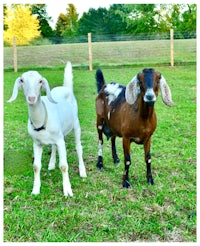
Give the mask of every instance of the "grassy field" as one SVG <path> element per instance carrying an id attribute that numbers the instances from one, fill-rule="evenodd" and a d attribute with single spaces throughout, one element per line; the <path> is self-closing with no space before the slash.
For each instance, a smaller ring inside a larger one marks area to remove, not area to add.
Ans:
<path id="1" fill-rule="evenodd" d="M 170 64 L 170 40 L 144 40 L 140 41 L 133 41 L 111 42 L 97 42 L 92 43 L 92 49 L 93 65 L 94 67 L 101 66 L 117 66 L 121 65 L 132 66 L 143 66 L 147 64 L 151 64 L 151 66 L 162 65 L 166 65 Z M 35 68 L 53 67 L 58 66 L 63 67 L 66 60 L 70 60 L 75 66 L 82 67 L 88 67 L 88 43 L 77 43 L 75 44 L 47 45 L 39 46 L 25 46 L 17 47 L 18 64 L 18 68 L 21 69 L 26 66 L 27 69 L 34 67 Z M 174 40 L 174 60 L 175 64 L 194 64 L 196 61 L 196 39 L 186 39 L 184 40 Z M 4 68 L 11 69 L 13 70 L 13 47 L 4 47 Z"/>
<path id="2" fill-rule="evenodd" d="M 14 82 L 19 74 L 4 72 L 4 210 L 4 242 L 11 242 L 159 242 L 196 242 L 196 236 L 196 66 L 186 66 L 170 68 L 165 66 L 156 68 L 166 79 L 171 89 L 175 105 L 172 109 L 164 105 L 160 97 L 155 104 L 158 121 L 158 126 L 152 138 L 152 173 L 154 177 L 155 185 L 150 187 L 146 182 L 146 167 L 144 160 L 142 147 L 133 143 L 131 147 L 132 164 L 130 168 L 130 176 L 131 188 L 127 190 L 122 188 L 121 182 L 122 174 L 124 169 L 121 139 L 117 139 L 117 148 L 121 163 L 117 168 L 112 162 L 110 143 L 105 140 L 103 151 L 104 159 L 104 170 L 100 171 L 96 169 L 98 142 L 95 124 L 95 111 L 94 106 L 96 91 L 94 77 L 95 71 L 74 70 L 74 89 L 79 107 L 79 114 L 82 130 L 83 155 L 88 175 L 87 179 L 83 180 L 78 176 L 78 164 L 75 149 L 74 138 L 72 133 L 66 138 L 68 155 L 69 171 L 74 197 L 66 199 L 62 194 L 62 184 L 61 173 L 58 167 L 53 171 L 47 171 L 49 157 L 49 147 L 44 148 L 43 159 L 43 167 L 41 173 L 41 194 L 37 196 L 32 196 L 31 191 L 33 183 L 32 156 L 32 141 L 27 132 L 27 107 L 23 95 L 19 93 L 17 100 L 11 104 L 6 102 L 11 95 Z M 142 67 L 132 68 L 110 69 L 104 69 L 104 74 L 107 81 L 114 80 L 126 85 L 134 75 L 142 69 Z M 61 84 L 63 79 L 63 71 L 56 69 L 40 71 L 49 81 L 51 88 Z"/>

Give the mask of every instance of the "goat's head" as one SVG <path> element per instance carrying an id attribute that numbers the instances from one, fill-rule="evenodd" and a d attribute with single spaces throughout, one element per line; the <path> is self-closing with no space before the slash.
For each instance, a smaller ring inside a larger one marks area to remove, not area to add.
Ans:
<path id="1" fill-rule="evenodd" d="M 144 102 L 148 104 L 149 106 L 153 106 L 155 102 L 158 95 L 158 91 L 160 87 L 163 102 L 168 106 L 173 106 L 172 98 L 170 89 L 166 82 L 166 81 L 162 75 L 158 72 L 157 72 L 153 69 L 143 69 L 143 71 L 137 74 L 127 86 L 125 95 L 126 97 L 126 101 L 130 104 L 134 104 L 139 94 L 143 97 Z"/>
<path id="2" fill-rule="evenodd" d="M 22 88 L 26 99 L 26 101 L 29 105 L 33 105 L 37 102 L 40 97 L 41 93 L 41 89 L 44 89 L 50 102 L 55 103 L 56 103 L 53 99 L 51 95 L 49 85 L 47 80 L 43 77 L 36 71 L 29 71 L 24 73 L 23 72 L 22 76 L 17 78 L 15 82 L 12 95 L 8 102 L 12 102 L 13 101 L 17 98 L 18 92 L 19 89 Z"/>

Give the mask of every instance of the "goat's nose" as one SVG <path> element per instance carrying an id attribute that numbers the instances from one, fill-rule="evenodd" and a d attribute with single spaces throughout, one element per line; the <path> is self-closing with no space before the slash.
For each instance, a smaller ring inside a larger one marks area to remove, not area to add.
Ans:
<path id="1" fill-rule="evenodd" d="M 154 89 L 147 89 L 147 90 L 144 97 L 144 101 L 148 103 L 151 102 L 155 102 L 156 100 L 156 96 L 153 90 Z"/>
<path id="2" fill-rule="evenodd" d="M 35 100 L 35 97 L 31 96 L 30 97 L 29 95 L 28 100 L 31 104 L 34 104 Z"/>
<path id="3" fill-rule="evenodd" d="M 151 94 L 147 94 L 146 97 L 146 99 L 150 101 L 153 100 L 154 96 L 154 95 Z"/>

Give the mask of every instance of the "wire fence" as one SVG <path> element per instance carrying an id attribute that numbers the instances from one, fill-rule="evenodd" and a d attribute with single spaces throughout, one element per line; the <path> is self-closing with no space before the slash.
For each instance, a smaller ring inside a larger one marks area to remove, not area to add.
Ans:
<path id="1" fill-rule="evenodd" d="M 92 41 L 95 42 L 106 42 L 125 41 L 144 40 L 169 40 L 170 38 L 170 32 L 164 32 L 160 33 L 152 33 L 148 34 L 144 33 L 134 34 L 105 34 L 107 35 L 92 34 Z M 61 37 L 51 37 L 50 40 L 52 44 L 56 44 L 77 43 L 86 43 L 88 42 L 87 35 L 83 35 L 79 36 Z M 175 32 L 174 35 L 174 39 L 196 39 L 196 32 L 194 31 L 187 32 L 189 31 L 185 32 Z"/>
<path id="2" fill-rule="evenodd" d="M 148 37 L 143 35 L 131 37 L 131 35 L 118 35 L 92 35 L 91 40 L 91 48 L 88 42 L 88 35 L 84 37 L 87 42 L 77 42 L 79 41 L 72 42 L 68 40 L 65 43 L 57 44 L 48 43 L 45 45 L 17 46 L 15 53 L 14 51 L 13 47 L 4 47 L 4 69 L 13 69 L 14 59 L 17 59 L 17 69 L 24 68 L 35 68 L 62 67 L 69 60 L 72 62 L 73 66 L 82 67 L 89 67 L 91 61 L 93 68 L 100 66 L 134 66 L 143 65 L 147 66 L 164 65 L 171 65 L 171 42 L 169 33 L 164 34 L 155 34 L 154 36 Z M 177 36 L 174 32 L 173 47 L 173 55 L 174 65 L 181 64 L 196 64 L 196 33 L 185 33 L 185 38 L 180 38 L 180 34 Z M 13 59 L 13 52 L 17 56 Z M 91 53 L 89 56 L 89 49 L 91 49 Z"/>

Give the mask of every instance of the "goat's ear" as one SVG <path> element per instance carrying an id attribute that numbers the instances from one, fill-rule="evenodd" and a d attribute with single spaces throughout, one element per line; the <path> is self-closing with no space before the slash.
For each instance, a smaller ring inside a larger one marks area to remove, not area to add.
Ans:
<path id="1" fill-rule="evenodd" d="M 8 101 L 6 102 L 11 102 L 15 100 L 17 97 L 19 88 L 22 86 L 22 82 L 21 77 L 18 77 L 15 82 L 14 85 L 12 95 Z"/>
<path id="2" fill-rule="evenodd" d="M 49 101 L 56 104 L 58 102 L 55 102 L 51 95 L 49 84 L 47 80 L 43 77 L 42 80 L 42 87 L 46 92 L 47 97 Z"/>
<path id="3" fill-rule="evenodd" d="M 160 83 L 160 88 L 163 102 L 168 106 L 173 106 L 172 95 L 171 96 L 171 91 L 164 77 L 161 74 Z"/>
<path id="4" fill-rule="evenodd" d="M 136 75 L 126 87 L 125 96 L 127 103 L 132 104 L 134 104 L 137 98 L 138 94 L 138 75 Z"/>

